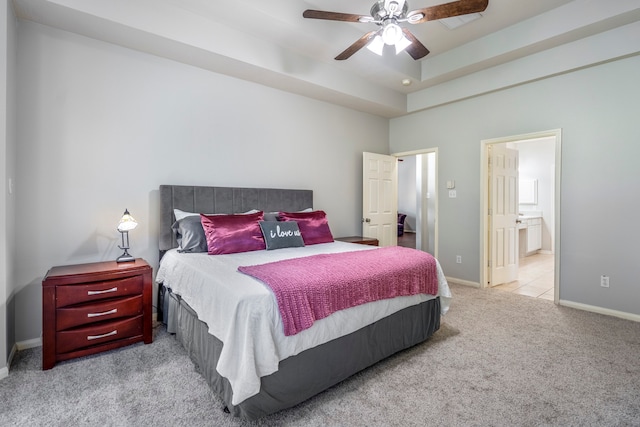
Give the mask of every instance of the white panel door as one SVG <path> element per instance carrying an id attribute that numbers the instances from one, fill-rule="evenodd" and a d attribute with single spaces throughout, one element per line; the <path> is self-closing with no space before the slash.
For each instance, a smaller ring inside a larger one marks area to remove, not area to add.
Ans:
<path id="1" fill-rule="evenodd" d="M 491 256 L 490 262 L 491 270 L 490 285 L 493 286 L 517 280 L 519 259 L 518 255 L 519 237 L 517 226 L 518 213 L 518 151 L 499 145 L 491 145 L 489 149 L 489 175 L 491 180 L 489 194 L 491 210 L 490 215 L 490 234 Z"/>
<path id="2" fill-rule="evenodd" d="M 365 152 L 363 156 L 363 223 L 362 232 L 364 237 L 370 237 L 378 239 L 380 246 L 397 246 L 397 180 L 397 157 Z"/>

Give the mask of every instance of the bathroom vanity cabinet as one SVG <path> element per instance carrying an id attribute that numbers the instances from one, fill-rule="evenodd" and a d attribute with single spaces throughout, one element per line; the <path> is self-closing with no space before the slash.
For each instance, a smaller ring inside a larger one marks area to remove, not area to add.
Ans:
<path id="1" fill-rule="evenodd" d="M 525 215 L 519 217 L 520 223 L 518 224 L 520 245 L 519 246 L 520 252 L 519 251 L 520 257 L 532 255 L 542 248 L 542 217 L 540 216 Z"/>

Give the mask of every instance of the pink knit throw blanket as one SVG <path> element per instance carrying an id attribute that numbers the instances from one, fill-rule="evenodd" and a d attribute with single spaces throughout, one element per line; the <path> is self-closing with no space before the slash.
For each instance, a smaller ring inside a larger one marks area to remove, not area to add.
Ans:
<path id="1" fill-rule="evenodd" d="M 380 249 L 317 255 L 280 261 L 255 266 L 240 266 L 238 270 L 261 281 L 271 288 L 276 297 L 284 326 L 285 336 L 293 335 L 312 326 L 315 320 L 322 319 L 339 310 L 378 300 L 423 293 L 436 295 L 438 290 L 436 260 L 429 253 L 402 247 L 386 247 Z"/>

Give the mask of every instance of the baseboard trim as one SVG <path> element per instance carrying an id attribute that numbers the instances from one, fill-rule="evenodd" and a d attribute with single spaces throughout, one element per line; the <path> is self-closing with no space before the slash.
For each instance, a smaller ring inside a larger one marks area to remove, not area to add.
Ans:
<path id="1" fill-rule="evenodd" d="M 42 346 L 42 339 L 40 338 L 35 338 L 37 339 L 33 339 L 19 342 L 16 343 L 16 347 L 18 351 L 20 351 L 31 348 Z"/>
<path id="2" fill-rule="evenodd" d="M 7 368 L 10 368 L 14 357 L 17 352 L 17 347 L 18 346 L 14 345 L 11 350 L 8 357 L 7 362 Z"/>
<path id="3" fill-rule="evenodd" d="M 4 368 L 0 368 L 0 380 L 1 380 L 7 377 L 9 372 L 7 367 L 2 367 Z"/>
<path id="4" fill-rule="evenodd" d="M 567 307 L 596 313 L 615 317 L 633 321 L 640 322 L 640 315 L 614 310 L 609 309 L 591 305 L 573 302 L 572 301 L 560 300 L 558 303 L 559 305 Z"/>
<path id="5" fill-rule="evenodd" d="M 447 282 L 453 282 L 459 284 L 476 288 L 480 288 L 480 283 L 476 282 L 469 281 L 462 279 L 455 278 L 453 277 L 445 276 Z"/>

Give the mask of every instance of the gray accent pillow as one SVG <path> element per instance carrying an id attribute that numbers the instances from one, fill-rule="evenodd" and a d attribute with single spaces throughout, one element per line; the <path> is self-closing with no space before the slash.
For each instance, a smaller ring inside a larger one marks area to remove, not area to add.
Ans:
<path id="1" fill-rule="evenodd" d="M 267 221 L 278 221 L 278 212 L 264 212 L 264 220 Z"/>
<path id="2" fill-rule="evenodd" d="M 297 222 L 293 221 L 282 222 L 266 221 L 260 221 L 260 225 L 266 245 L 266 249 L 269 250 L 292 247 L 304 247 L 304 242 L 298 226 Z"/>
<path id="3" fill-rule="evenodd" d="M 197 252 L 208 252 L 208 248 L 205 233 L 201 223 L 200 215 L 195 216 L 187 216 L 175 222 L 171 227 L 176 236 L 176 239 L 179 246 L 178 252 L 196 253 Z"/>

